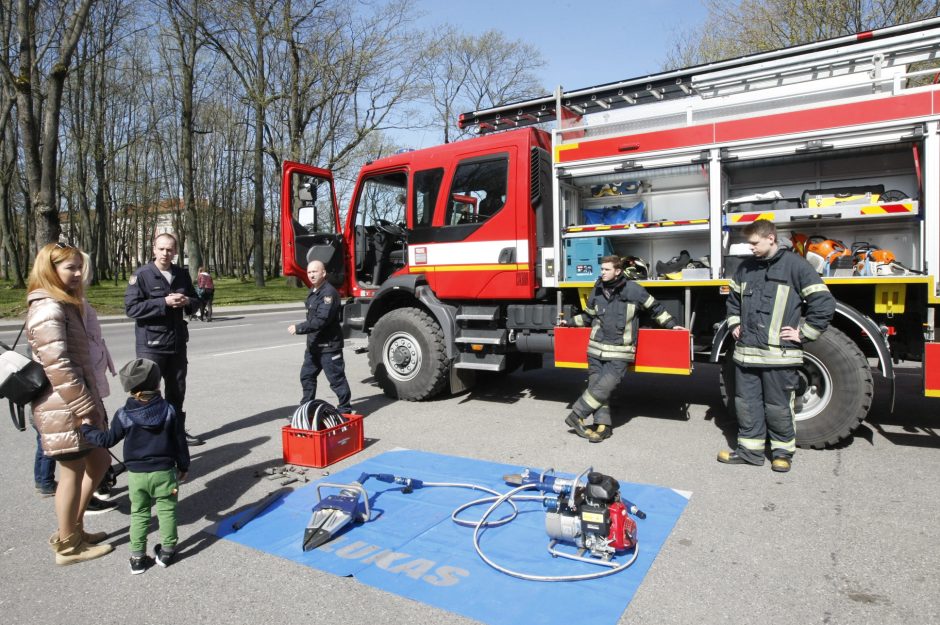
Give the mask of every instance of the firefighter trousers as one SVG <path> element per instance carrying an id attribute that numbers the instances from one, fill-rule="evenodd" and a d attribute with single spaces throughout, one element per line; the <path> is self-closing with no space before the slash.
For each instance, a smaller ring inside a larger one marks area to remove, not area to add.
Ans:
<path id="1" fill-rule="evenodd" d="M 757 465 L 763 464 L 767 438 L 769 437 L 772 457 L 790 459 L 796 450 L 793 404 L 798 375 L 796 368 L 767 368 L 745 367 L 737 365 L 735 379 L 735 406 L 739 428 L 737 443 L 737 454 L 747 461 Z"/>
<path id="2" fill-rule="evenodd" d="M 345 373 L 345 366 L 342 351 L 328 352 L 312 351 L 308 348 L 305 352 L 305 356 L 300 375 L 300 379 L 303 391 L 302 404 L 315 399 L 318 385 L 317 379 L 321 371 L 325 374 L 331 388 L 336 395 L 338 402 L 336 408 L 342 413 L 351 413 L 351 391 Z"/>
<path id="3" fill-rule="evenodd" d="M 611 425 L 611 418 L 609 400 L 614 391 L 620 383 L 627 369 L 629 362 L 625 360 L 602 360 L 593 356 L 588 356 L 589 374 L 588 387 L 574 405 L 573 411 L 580 419 L 584 420 L 593 415 L 593 421 L 595 425 Z"/>

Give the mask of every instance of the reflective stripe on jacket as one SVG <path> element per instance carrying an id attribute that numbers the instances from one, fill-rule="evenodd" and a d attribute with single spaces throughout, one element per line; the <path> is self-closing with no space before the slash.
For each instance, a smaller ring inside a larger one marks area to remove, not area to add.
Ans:
<path id="1" fill-rule="evenodd" d="M 622 277 L 607 288 L 599 279 L 588 299 L 583 314 L 574 316 L 574 321 L 576 326 L 592 326 L 587 350 L 587 354 L 605 360 L 624 360 L 632 362 L 635 358 L 635 341 L 639 325 L 638 309 L 648 311 L 655 323 L 666 328 L 673 328 L 677 323 L 660 303 L 641 286 Z"/>
<path id="2" fill-rule="evenodd" d="M 803 360 L 802 343 L 782 340 L 780 336 L 781 329 L 786 326 L 798 328 L 806 341 L 815 340 L 827 329 L 835 310 L 835 300 L 815 270 L 801 257 L 787 249 L 781 249 L 770 259 L 750 258 L 741 263 L 729 285 L 730 292 L 727 302 L 727 315 L 729 330 L 741 326 L 740 338 L 736 341 L 733 360 L 740 365 L 759 367 L 780 367 L 799 366 Z M 803 315 L 804 302 L 806 309 Z"/>

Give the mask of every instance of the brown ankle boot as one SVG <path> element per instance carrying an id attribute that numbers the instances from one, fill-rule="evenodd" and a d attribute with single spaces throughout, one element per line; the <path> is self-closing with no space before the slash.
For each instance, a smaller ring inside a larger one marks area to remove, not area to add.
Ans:
<path id="1" fill-rule="evenodd" d="M 113 550 L 113 546 L 109 544 L 99 545 L 90 545 L 83 540 L 81 532 L 75 532 L 63 540 L 59 539 L 58 534 L 53 534 L 49 541 L 50 545 L 55 553 L 55 560 L 57 565 L 68 565 L 97 558 L 107 554 Z"/>
<path id="2" fill-rule="evenodd" d="M 84 530 L 83 523 L 79 523 L 78 530 L 81 532 L 83 541 L 88 544 L 95 545 L 104 541 L 108 535 L 106 532 L 88 532 Z"/>

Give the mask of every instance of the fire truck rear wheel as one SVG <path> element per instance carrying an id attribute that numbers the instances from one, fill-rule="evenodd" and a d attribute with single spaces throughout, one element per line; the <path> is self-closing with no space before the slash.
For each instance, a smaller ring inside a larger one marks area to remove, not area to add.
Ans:
<path id="1" fill-rule="evenodd" d="M 854 342 L 837 328 L 830 327 L 819 339 L 804 345 L 804 363 L 799 372 L 799 386 L 796 392 L 795 412 L 797 446 L 819 449 L 848 438 L 867 415 L 873 399 L 873 382 L 871 369 L 865 356 Z M 729 353 L 722 366 L 721 385 L 722 397 L 730 415 L 734 416 L 734 364 Z"/>
<path id="2" fill-rule="evenodd" d="M 426 312 L 417 308 L 400 308 L 392 311 L 382 317 L 373 327 L 369 342 L 369 364 L 373 375 L 387 396 L 408 401 L 419 401 L 431 398 L 443 391 L 447 378 L 447 361 L 443 333 L 438 323 Z"/>

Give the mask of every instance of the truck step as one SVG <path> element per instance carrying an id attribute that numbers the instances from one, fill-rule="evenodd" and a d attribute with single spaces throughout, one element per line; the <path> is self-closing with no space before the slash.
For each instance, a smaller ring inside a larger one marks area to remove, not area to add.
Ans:
<path id="1" fill-rule="evenodd" d="M 503 371 L 506 367 L 505 358 L 505 354 L 495 354 L 491 353 L 487 354 L 463 353 L 459 353 L 456 360 L 453 365 L 455 369 L 467 369 L 489 371 Z"/>
<path id="2" fill-rule="evenodd" d="M 461 306 L 458 310 L 456 317 L 456 321 L 494 321 L 498 318 L 500 310 L 498 306 L 474 306 Z"/>
<path id="3" fill-rule="evenodd" d="M 461 344 L 474 344 L 505 345 L 507 342 L 507 330 L 498 328 L 466 328 L 460 327 L 457 332 L 454 342 Z"/>

